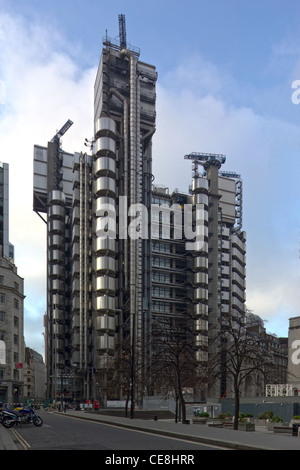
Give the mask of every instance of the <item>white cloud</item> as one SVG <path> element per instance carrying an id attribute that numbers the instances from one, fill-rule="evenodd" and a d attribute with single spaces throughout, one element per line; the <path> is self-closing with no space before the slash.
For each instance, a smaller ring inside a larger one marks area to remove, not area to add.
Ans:
<path id="1" fill-rule="evenodd" d="M 215 66 L 199 56 L 188 57 L 165 77 L 159 77 L 157 89 L 157 131 L 154 138 L 153 153 L 153 169 L 157 183 L 167 184 L 171 190 L 176 187 L 187 192 L 191 180 L 192 170 L 190 162 L 184 160 L 184 154 L 195 151 L 227 154 L 225 169 L 241 173 L 244 181 L 244 225 L 248 234 L 247 277 L 247 306 L 257 314 L 269 319 L 282 318 L 283 312 L 292 312 L 297 316 L 299 276 L 298 259 L 298 233 L 299 219 L 295 204 L 299 202 L 298 173 L 299 128 L 293 125 L 261 115 L 249 107 L 230 106 L 229 86 L 235 94 L 236 83 Z M 48 25 L 27 24 L 21 19 L 0 13 L 0 80 L 5 86 L 5 104 L 0 106 L 0 140 L 1 160 L 10 163 L 10 240 L 15 246 L 19 274 L 25 278 L 26 311 L 25 334 L 29 346 L 32 347 L 30 329 L 32 324 L 34 330 L 37 324 L 36 312 L 38 308 L 41 321 L 45 306 L 37 300 L 45 295 L 46 249 L 45 225 L 32 210 L 33 144 L 45 145 L 68 118 L 75 122 L 63 139 L 63 148 L 69 152 L 86 150 L 82 142 L 93 135 L 93 88 L 97 63 L 92 70 L 81 69 L 70 54 L 71 48 L 57 32 Z M 287 172 L 287 155 L 291 171 Z"/>
<path id="2" fill-rule="evenodd" d="M 288 317 L 299 315 L 299 295 L 300 275 L 298 254 L 299 248 L 299 230 L 300 222 L 299 207 L 300 193 L 298 181 L 299 173 L 299 130 L 297 126 L 275 118 L 262 115 L 250 108 L 230 106 L 227 97 L 222 98 L 223 88 L 218 86 L 218 93 L 214 93 L 220 72 L 210 64 L 206 67 L 202 60 L 200 67 L 212 72 L 211 87 L 208 72 L 204 81 L 199 80 L 199 91 L 194 83 L 191 88 L 184 83 L 184 78 L 193 76 L 194 64 L 190 68 L 186 64 L 184 76 L 181 69 L 167 75 L 173 82 L 182 84 L 182 88 L 176 90 L 163 79 L 163 85 L 158 84 L 157 123 L 157 131 L 155 135 L 153 165 L 157 183 L 168 185 L 172 191 L 176 187 L 187 193 L 192 175 L 192 164 L 188 161 L 184 161 L 184 154 L 192 152 L 208 152 L 225 154 L 228 158 L 223 170 L 232 170 L 242 175 L 244 190 L 244 205 L 243 216 L 244 228 L 247 232 L 247 306 L 256 313 L 279 328 L 278 335 L 283 329 L 283 316 L 286 321 L 284 330 L 287 335 Z"/>
<path id="3" fill-rule="evenodd" d="M 50 27 L 36 24 L 32 25 L 25 24 L 21 18 L 14 18 L 5 14 L 0 14 L 0 78 L 5 85 L 5 102 L 0 109 L 0 142 L 1 160 L 9 163 L 10 179 L 10 242 L 15 245 L 15 260 L 19 275 L 25 278 L 25 337 L 27 345 L 34 348 L 36 343 L 41 353 L 41 344 L 31 335 L 35 328 L 43 332 L 42 316 L 45 312 L 46 274 L 46 225 L 32 210 L 33 192 L 33 144 L 45 145 L 69 118 L 75 123 L 63 139 L 63 148 L 68 151 L 86 151 L 84 144 L 85 137 L 90 138 L 93 133 L 93 87 L 96 70 L 83 70 L 64 52 L 65 46 L 63 39 Z"/>

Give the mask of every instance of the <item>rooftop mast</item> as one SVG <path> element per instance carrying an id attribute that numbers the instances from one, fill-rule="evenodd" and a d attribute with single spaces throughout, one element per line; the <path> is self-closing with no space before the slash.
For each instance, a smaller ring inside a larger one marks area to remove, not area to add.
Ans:
<path id="1" fill-rule="evenodd" d="M 120 48 L 121 50 L 127 48 L 126 33 L 126 27 L 125 16 L 124 14 L 120 14 L 118 15 L 119 21 L 119 30 Z"/>

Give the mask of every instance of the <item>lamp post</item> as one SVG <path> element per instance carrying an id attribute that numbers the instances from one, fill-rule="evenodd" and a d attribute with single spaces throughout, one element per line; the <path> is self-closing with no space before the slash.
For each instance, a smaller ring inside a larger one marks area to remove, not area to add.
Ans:
<path id="1" fill-rule="evenodd" d="M 133 313 L 132 316 L 132 329 L 131 334 L 132 332 L 131 339 L 131 402 L 130 415 L 130 419 L 134 419 L 135 398 L 135 313 Z"/>

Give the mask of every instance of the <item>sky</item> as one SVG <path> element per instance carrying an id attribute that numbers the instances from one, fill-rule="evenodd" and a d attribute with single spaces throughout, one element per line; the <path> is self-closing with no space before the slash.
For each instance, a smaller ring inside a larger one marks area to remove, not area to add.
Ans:
<path id="1" fill-rule="evenodd" d="M 62 139 L 63 149 L 69 152 L 87 151 L 83 140 L 93 138 L 93 87 L 105 34 L 113 38 L 118 36 L 118 14 L 126 14 L 127 41 L 141 50 L 140 60 L 155 65 L 158 73 L 157 92 L 157 128 L 153 140 L 153 170 L 156 183 L 187 192 L 192 176 L 192 164 L 183 156 L 194 151 L 226 154 L 223 170 L 241 173 L 243 181 L 243 227 L 247 234 L 247 280 L 246 307 L 264 319 L 267 332 L 282 336 L 288 336 L 289 318 L 300 315 L 300 261 L 299 257 L 300 225 L 300 162 L 300 106 L 296 88 L 300 75 L 299 21 L 300 3 L 296 0 L 155 0 L 134 0 L 107 2 L 96 0 L 0 0 L 0 160 L 10 164 L 10 241 L 15 247 L 15 263 L 25 283 L 24 330 L 26 345 L 44 355 L 43 317 L 46 307 L 46 225 L 32 210 L 33 190 L 33 148 L 35 144 L 45 146 L 69 118 L 75 123 Z"/>

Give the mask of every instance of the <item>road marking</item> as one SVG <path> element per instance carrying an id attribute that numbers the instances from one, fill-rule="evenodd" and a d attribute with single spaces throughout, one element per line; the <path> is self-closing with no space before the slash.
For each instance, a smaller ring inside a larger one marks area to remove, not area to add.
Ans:
<path id="1" fill-rule="evenodd" d="M 31 446 L 30 445 L 19 433 L 19 432 L 14 429 L 11 428 L 10 430 L 13 434 L 15 437 L 20 443 L 24 449 L 24 450 L 28 450 Z"/>

